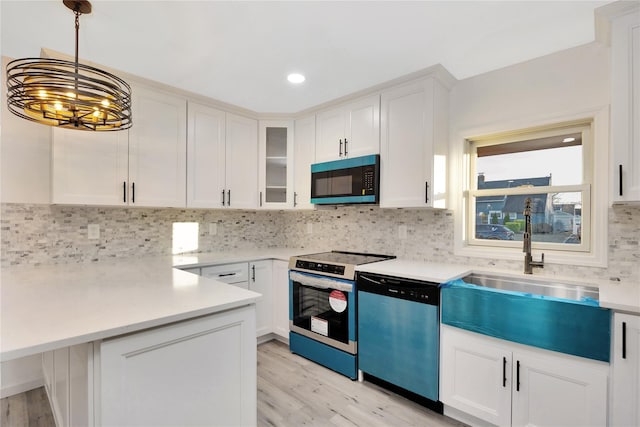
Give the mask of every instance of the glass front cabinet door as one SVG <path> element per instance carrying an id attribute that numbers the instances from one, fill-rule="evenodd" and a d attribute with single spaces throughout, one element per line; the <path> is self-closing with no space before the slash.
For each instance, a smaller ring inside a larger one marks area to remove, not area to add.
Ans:
<path id="1" fill-rule="evenodd" d="M 293 185 L 293 121 L 271 120 L 260 121 L 259 190 L 259 206 L 263 208 L 280 209 L 293 208 L 294 204 Z"/>

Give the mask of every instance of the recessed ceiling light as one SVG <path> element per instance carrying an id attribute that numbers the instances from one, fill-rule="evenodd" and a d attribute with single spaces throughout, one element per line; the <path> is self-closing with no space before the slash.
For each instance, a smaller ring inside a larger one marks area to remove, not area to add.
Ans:
<path id="1" fill-rule="evenodd" d="M 301 74 L 297 73 L 292 73 L 287 76 L 287 79 L 290 83 L 297 84 L 303 83 L 305 80 L 305 76 Z"/>
<path id="2" fill-rule="evenodd" d="M 573 137 L 568 137 L 564 138 L 562 142 L 565 143 L 574 142 L 575 140 L 575 138 Z"/>

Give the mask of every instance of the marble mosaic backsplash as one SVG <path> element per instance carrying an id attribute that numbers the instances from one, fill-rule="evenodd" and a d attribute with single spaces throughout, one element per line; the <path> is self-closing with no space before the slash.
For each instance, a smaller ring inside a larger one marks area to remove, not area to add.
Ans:
<path id="1" fill-rule="evenodd" d="M 428 261 L 457 263 L 519 271 L 522 265 L 504 260 L 455 257 L 453 247 L 454 220 L 452 211 L 421 209 L 381 209 L 377 207 L 349 206 L 309 211 L 256 211 L 98 207 L 19 204 L 2 204 L 0 222 L 1 253 L 0 265 L 4 267 L 23 264 L 80 263 L 113 259 L 172 254 L 172 225 L 177 222 L 194 222 L 199 224 L 197 252 L 278 247 L 349 250 L 392 254 L 402 258 Z M 546 264 L 542 274 L 595 278 L 640 284 L 640 206 L 616 206 L 609 209 L 609 267 L 603 268 Z M 88 224 L 99 224 L 100 239 L 88 239 Z M 404 240 L 398 237 L 398 226 L 406 226 L 407 235 Z M 215 234 L 210 234 L 210 224 L 215 224 Z"/>

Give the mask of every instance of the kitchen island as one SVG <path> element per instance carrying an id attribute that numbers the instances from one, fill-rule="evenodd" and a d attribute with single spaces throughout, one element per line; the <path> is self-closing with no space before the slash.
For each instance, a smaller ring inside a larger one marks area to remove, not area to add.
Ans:
<path id="1" fill-rule="evenodd" d="M 60 425 L 125 425 L 132 424 L 163 425 L 256 425 L 256 367 L 255 304 L 260 294 L 175 269 L 173 256 L 105 263 L 19 267 L 2 269 L 1 345 L 0 360 L 6 361 L 43 352 L 45 382 Z"/>

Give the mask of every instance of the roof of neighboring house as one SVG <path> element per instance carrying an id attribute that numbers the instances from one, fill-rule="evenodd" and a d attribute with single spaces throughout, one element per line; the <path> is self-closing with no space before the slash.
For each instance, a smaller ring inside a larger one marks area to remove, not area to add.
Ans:
<path id="1" fill-rule="evenodd" d="M 546 177 L 539 177 L 507 180 L 485 181 L 479 177 L 478 182 L 478 190 L 486 189 L 513 188 L 523 186 L 546 186 L 550 185 L 551 181 L 551 175 Z"/>
<path id="2" fill-rule="evenodd" d="M 504 212 L 520 212 L 524 211 L 524 203 L 527 197 L 532 197 L 532 213 L 544 213 L 546 204 L 547 194 L 539 194 L 537 195 L 505 196 L 501 195 L 485 196 L 478 197 L 476 203 L 496 203 L 495 208 L 500 209 Z M 522 186 L 549 186 L 551 181 L 551 176 L 526 178 L 509 180 L 483 181 L 480 174 L 478 178 L 478 190 L 487 189 L 516 188 Z M 504 203 L 504 206 L 499 206 L 498 203 Z"/>
<path id="3" fill-rule="evenodd" d="M 531 214 L 541 213 L 545 213 L 546 209 L 546 203 L 548 194 L 544 193 L 545 194 L 527 195 L 513 195 L 507 196 L 503 209 L 504 212 L 523 212 L 525 207 L 525 202 L 528 197 L 532 198 L 531 207 Z"/>

